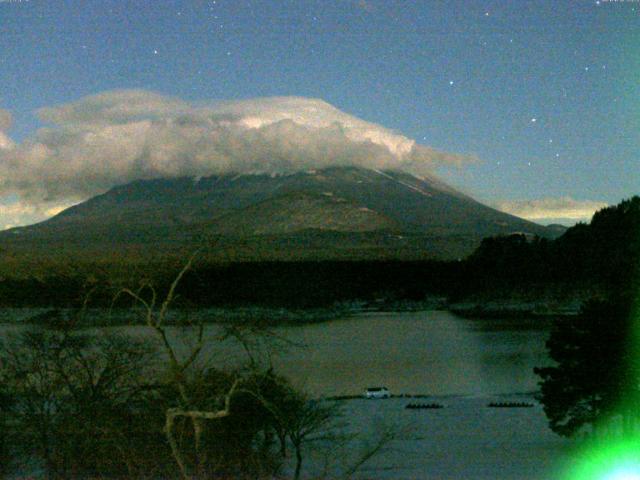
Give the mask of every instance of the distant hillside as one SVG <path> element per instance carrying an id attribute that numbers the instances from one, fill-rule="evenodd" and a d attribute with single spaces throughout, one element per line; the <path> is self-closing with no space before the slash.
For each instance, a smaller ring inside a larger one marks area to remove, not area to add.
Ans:
<path id="1" fill-rule="evenodd" d="M 0 233 L 0 247 L 16 255 L 62 255 L 72 258 L 127 258 L 152 255 L 183 254 L 192 250 L 208 239 L 216 238 L 217 255 L 238 260 L 355 259 L 458 259 L 469 255 L 486 236 L 523 232 L 544 237 L 557 237 L 558 231 L 494 210 L 453 189 L 435 177 L 419 178 L 403 172 L 371 170 L 357 167 L 333 167 L 286 175 L 232 175 L 139 181 L 120 186 L 64 211 L 45 222 Z"/>

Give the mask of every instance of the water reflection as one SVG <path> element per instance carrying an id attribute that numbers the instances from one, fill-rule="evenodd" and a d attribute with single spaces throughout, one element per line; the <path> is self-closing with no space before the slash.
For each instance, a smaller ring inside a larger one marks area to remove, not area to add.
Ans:
<path id="1" fill-rule="evenodd" d="M 357 315 L 353 317 L 298 327 L 280 327 L 273 332 L 277 335 L 252 346 L 263 360 L 272 363 L 277 370 L 314 395 L 360 394 L 366 386 L 386 385 L 394 393 L 418 393 L 432 395 L 487 395 L 529 392 L 537 389 L 537 378 L 532 371 L 533 367 L 548 363 L 544 345 L 548 330 L 547 323 L 499 320 L 466 320 L 445 311 L 395 312 Z M 219 365 L 230 365 L 243 361 L 247 355 L 237 343 L 219 341 L 220 327 L 208 326 L 205 332 L 207 345 L 204 353 L 208 359 Z M 170 336 L 183 352 L 188 351 L 191 336 L 171 327 Z M 135 336 L 148 336 L 150 331 L 145 326 L 113 327 Z M 4 326 L 3 334 L 21 327 Z"/>
<path id="2" fill-rule="evenodd" d="M 367 385 L 387 385 L 393 392 L 422 393 L 436 395 L 483 395 L 531 391 L 537 389 L 537 380 L 532 371 L 533 367 L 547 362 L 544 348 L 547 332 L 545 324 L 524 329 L 516 324 L 512 330 L 501 320 L 465 320 L 445 311 L 420 312 L 363 315 L 350 319 L 286 330 L 287 335 L 308 345 L 307 349 L 293 351 L 278 360 L 275 365 L 315 393 L 339 394 L 358 393 Z"/>

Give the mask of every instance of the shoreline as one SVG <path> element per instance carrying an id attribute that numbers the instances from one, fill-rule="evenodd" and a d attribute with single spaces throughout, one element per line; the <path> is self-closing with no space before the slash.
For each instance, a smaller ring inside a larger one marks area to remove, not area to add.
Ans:
<path id="1" fill-rule="evenodd" d="M 206 307 L 176 308 L 171 310 L 167 318 L 167 324 L 178 326 L 196 325 L 200 323 L 217 325 L 250 323 L 265 327 L 298 326 L 321 323 L 362 315 L 443 310 L 466 319 L 538 320 L 545 321 L 560 317 L 570 317 L 579 314 L 580 301 L 552 302 L 494 301 L 455 302 L 450 303 L 443 299 L 432 300 L 409 302 L 383 302 L 371 304 L 357 302 L 321 308 L 292 308 L 253 306 L 229 307 Z M 84 311 L 78 308 L 20 307 L 2 307 L 0 311 L 0 324 L 9 325 L 36 325 L 57 327 L 73 323 L 80 327 L 103 327 L 144 324 L 142 309 L 136 308 L 89 308 Z"/>

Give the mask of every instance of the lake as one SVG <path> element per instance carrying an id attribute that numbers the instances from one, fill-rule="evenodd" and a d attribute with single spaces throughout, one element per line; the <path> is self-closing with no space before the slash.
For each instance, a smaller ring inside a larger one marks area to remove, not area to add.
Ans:
<path id="1" fill-rule="evenodd" d="M 252 339 L 252 350 L 263 362 L 272 363 L 276 370 L 315 396 L 361 394 L 367 386 L 387 386 L 394 394 L 459 395 L 483 396 L 537 391 L 537 379 L 532 368 L 550 363 L 544 350 L 549 328 L 548 322 L 538 320 L 464 319 L 446 311 L 406 312 L 365 313 L 320 323 L 279 327 L 271 330 L 272 336 Z M 243 349 L 231 342 L 219 342 L 221 327 L 213 324 L 205 327 L 206 346 L 204 357 L 218 365 L 228 365 L 246 360 Z M 188 345 L 193 336 L 183 329 L 167 327 L 171 339 L 182 353 L 189 351 Z M 142 326 L 119 326 L 101 329 L 123 331 L 130 335 L 144 337 L 150 335 L 150 329 Z M 14 324 L 2 326 L 3 333 L 18 330 L 23 327 Z"/>
<path id="2" fill-rule="evenodd" d="M 307 346 L 303 349 L 292 349 L 274 362 L 281 372 L 302 384 L 313 394 L 357 394 L 369 386 L 386 386 L 394 393 L 416 393 L 434 395 L 490 395 L 508 393 L 530 392 L 537 389 L 537 378 L 533 373 L 533 367 L 550 363 L 544 348 L 549 329 L 548 324 L 537 321 L 471 320 L 460 318 L 446 311 L 428 311 L 404 313 L 372 313 L 324 323 L 295 328 L 279 329 L 283 336 Z"/>

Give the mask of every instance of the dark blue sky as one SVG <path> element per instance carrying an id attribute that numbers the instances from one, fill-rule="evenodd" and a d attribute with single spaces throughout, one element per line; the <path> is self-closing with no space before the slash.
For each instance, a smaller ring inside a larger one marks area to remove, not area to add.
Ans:
<path id="1" fill-rule="evenodd" d="M 67 102 L 106 90 L 140 88 L 192 101 L 290 95 L 321 98 L 348 113 L 392 129 L 429 146 L 450 152 L 478 155 L 480 163 L 440 172 L 448 181 L 487 202 L 570 196 L 576 199 L 613 203 L 640 191 L 640 3 L 628 1 L 396 1 L 392 0 L 292 1 L 143 1 L 90 1 L 0 0 L 0 107 L 13 112 L 13 128 L 7 133 L 21 143 L 42 126 L 34 114 L 35 109 Z"/>

